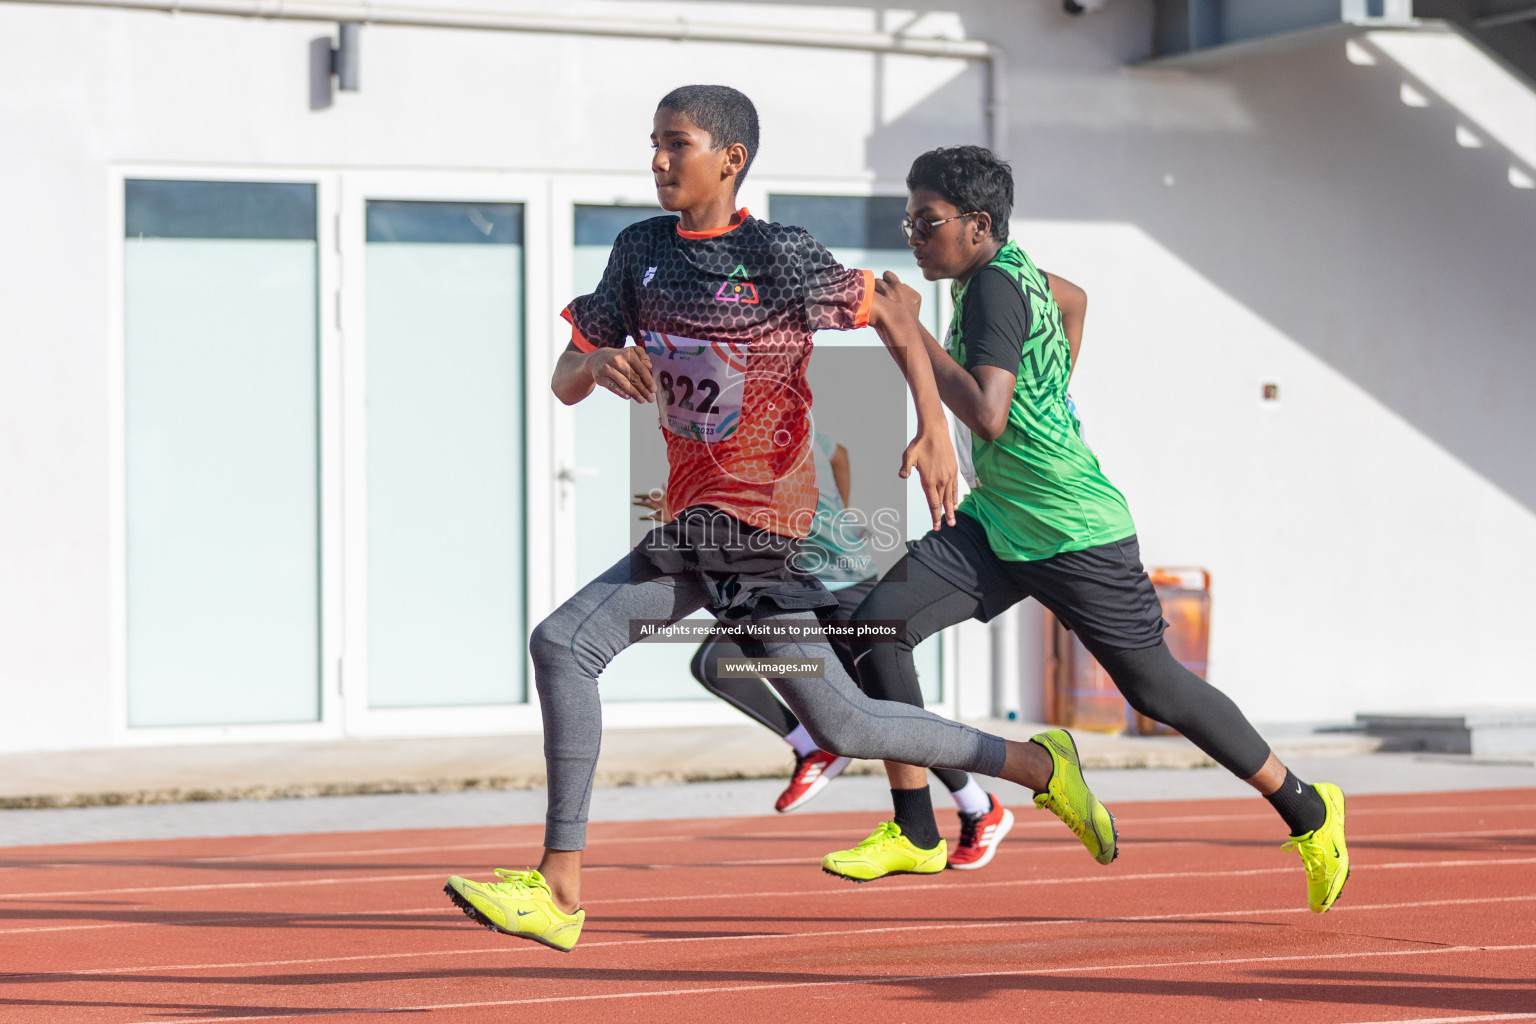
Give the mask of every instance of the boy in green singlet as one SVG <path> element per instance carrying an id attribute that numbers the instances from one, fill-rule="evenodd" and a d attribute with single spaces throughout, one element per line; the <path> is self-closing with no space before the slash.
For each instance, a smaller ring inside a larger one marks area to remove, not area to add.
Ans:
<path id="1" fill-rule="evenodd" d="M 984 148 L 958 147 L 924 153 L 911 166 L 905 231 L 925 279 L 953 279 L 954 312 L 945 346 L 921 329 L 941 398 L 958 419 L 957 455 L 972 489 L 959 506 L 956 526 L 924 536 L 855 612 L 855 620 L 905 620 L 908 630 L 901 644 L 854 644 L 861 687 L 873 698 L 920 703 L 911 648 L 943 627 L 971 618 L 987 621 L 1026 597 L 1034 597 L 1073 629 L 1138 712 L 1172 726 L 1269 800 L 1292 833 L 1285 847 L 1299 852 L 1307 874 L 1310 908 L 1322 914 L 1335 902 L 1348 875 L 1343 794 L 1333 784 L 1306 785 L 1282 764 L 1230 699 L 1177 663 L 1164 642 L 1160 603 L 1141 565 L 1134 523 L 1122 494 L 1105 478 L 1066 399 L 1087 300 L 1080 291 L 1042 272 L 1007 234 L 1014 190 L 1010 168 Z M 822 864 L 829 873 L 864 881 L 897 870 L 939 844 L 923 768 L 887 762 L 896 814 L 858 847 L 829 854 Z M 919 295 L 888 273 L 879 288 L 916 308 Z M 1051 732 L 1034 740 L 1049 749 L 1065 734 Z"/>

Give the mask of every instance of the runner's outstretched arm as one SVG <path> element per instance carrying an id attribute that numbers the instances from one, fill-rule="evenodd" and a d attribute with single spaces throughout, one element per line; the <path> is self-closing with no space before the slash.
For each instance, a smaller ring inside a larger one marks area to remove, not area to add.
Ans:
<path id="1" fill-rule="evenodd" d="M 981 366 L 970 372 L 952 359 L 943 347 L 914 317 L 922 299 L 914 289 L 902 283 L 895 273 L 887 271 L 877 285 L 878 292 L 912 312 L 912 320 L 922 340 L 941 399 L 974 434 L 988 441 L 996 440 L 1004 431 L 1017 377 L 997 367 Z"/>
<path id="2" fill-rule="evenodd" d="M 900 476 L 905 479 L 916 468 L 932 515 L 934 530 L 942 524 L 955 525 L 954 513 L 958 503 L 958 468 L 930 359 L 914 357 L 922 353 L 924 348 L 920 325 L 904 304 L 877 291 L 872 303 L 869 319 L 905 376 L 914 401 L 918 419 L 917 435 L 905 450 Z"/>
<path id="3" fill-rule="evenodd" d="M 1070 356 L 1069 378 L 1077 366 L 1087 303 L 1086 291 L 1060 276 L 1045 272 L 1052 296 L 1061 311 L 1063 328 L 1067 338 Z"/>

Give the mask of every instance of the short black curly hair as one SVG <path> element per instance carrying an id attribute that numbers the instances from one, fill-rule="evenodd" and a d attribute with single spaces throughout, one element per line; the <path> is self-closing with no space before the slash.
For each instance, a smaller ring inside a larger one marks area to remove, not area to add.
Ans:
<path id="1" fill-rule="evenodd" d="M 746 95 L 731 87 L 719 85 L 686 85 L 672 90 L 658 103 L 658 109 L 666 108 L 686 117 L 711 137 L 711 148 L 717 151 L 736 143 L 744 144 L 748 155 L 742 170 L 736 175 L 735 186 L 738 190 L 755 157 L 759 144 L 759 120 L 754 104 Z"/>
<path id="2" fill-rule="evenodd" d="M 919 188 L 931 189 L 956 206 L 961 213 L 984 212 L 991 217 L 991 237 L 998 241 L 1007 241 L 1014 194 L 1014 185 L 1011 167 L 988 149 L 978 146 L 957 146 L 932 150 L 916 157 L 906 178 L 906 185 L 909 191 Z"/>

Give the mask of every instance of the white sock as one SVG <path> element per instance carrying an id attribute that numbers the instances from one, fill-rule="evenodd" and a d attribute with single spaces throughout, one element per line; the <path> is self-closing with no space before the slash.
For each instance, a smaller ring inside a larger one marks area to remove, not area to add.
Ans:
<path id="1" fill-rule="evenodd" d="M 991 800 L 972 775 L 963 789 L 951 793 L 960 812 L 970 814 L 983 814 L 991 810 Z"/>
<path id="2" fill-rule="evenodd" d="M 802 757 L 818 749 L 817 745 L 802 723 L 791 732 L 782 738 L 793 747 L 797 755 Z"/>

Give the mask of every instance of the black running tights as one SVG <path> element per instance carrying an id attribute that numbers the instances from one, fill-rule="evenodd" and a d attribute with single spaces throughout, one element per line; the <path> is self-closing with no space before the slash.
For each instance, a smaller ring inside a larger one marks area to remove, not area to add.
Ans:
<path id="1" fill-rule="evenodd" d="M 1090 644 L 1090 650 L 1135 710 L 1176 729 L 1214 760 L 1244 780 L 1259 772 L 1271 750 L 1230 698 L 1182 666 L 1161 640 L 1156 646 L 1128 651 Z M 976 616 L 980 603 L 919 561 L 908 556 L 887 577 L 900 580 L 904 564 L 906 583 L 882 582 L 856 610 L 854 620 L 904 620 L 907 631 L 895 643 L 856 641 L 852 648 L 861 689 L 873 698 L 923 705 L 912 652 L 917 643 L 941 629 Z"/>
<path id="2" fill-rule="evenodd" d="M 720 636 L 718 631 L 704 641 L 693 656 L 690 667 L 692 674 L 706 689 L 783 738 L 796 729 L 800 723 L 795 715 L 777 699 L 768 683 L 758 676 L 726 678 L 717 671 L 717 659 L 722 658 L 741 658 L 750 656 L 732 639 Z M 850 671 L 850 675 L 857 681 L 857 676 Z M 840 646 L 833 643 L 834 652 Z"/>

